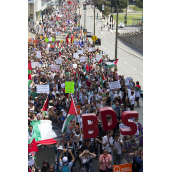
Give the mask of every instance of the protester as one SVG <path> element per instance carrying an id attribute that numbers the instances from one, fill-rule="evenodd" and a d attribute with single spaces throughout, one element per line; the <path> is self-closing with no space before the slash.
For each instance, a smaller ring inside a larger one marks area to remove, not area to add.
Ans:
<path id="1" fill-rule="evenodd" d="M 49 172 L 49 164 L 48 160 L 44 160 L 46 161 L 43 161 L 43 167 L 41 168 L 41 172 Z"/>

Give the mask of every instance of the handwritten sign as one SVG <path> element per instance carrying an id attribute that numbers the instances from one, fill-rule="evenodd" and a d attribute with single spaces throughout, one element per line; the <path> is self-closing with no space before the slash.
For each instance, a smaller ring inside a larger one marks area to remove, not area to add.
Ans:
<path id="1" fill-rule="evenodd" d="M 81 57 L 80 60 L 80 62 L 84 62 L 87 61 L 86 58 L 87 57 Z"/>
<path id="2" fill-rule="evenodd" d="M 70 81 L 66 81 L 65 84 L 65 93 L 74 93 L 74 82 Z"/>
<path id="3" fill-rule="evenodd" d="M 56 59 L 56 64 L 62 64 L 62 59 Z"/>
<path id="4" fill-rule="evenodd" d="M 37 93 L 45 93 L 49 94 L 49 85 L 37 85 L 36 88 Z"/>
<path id="5" fill-rule="evenodd" d="M 39 67 L 40 67 L 40 63 L 38 62 L 31 62 L 32 68 Z"/>
<path id="6" fill-rule="evenodd" d="M 77 68 L 77 64 L 73 64 L 73 68 Z"/>
<path id="7" fill-rule="evenodd" d="M 78 50 L 78 54 L 83 54 L 83 50 Z"/>
<path id="8" fill-rule="evenodd" d="M 101 58 L 102 60 L 102 54 L 96 54 L 96 59 L 98 62 Z"/>
<path id="9" fill-rule="evenodd" d="M 115 81 L 113 82 L 109 82 L 109 86 L 111 90 L 117 88 L 121 88 L 121 86 L 119 82 L 120 81 Z"/>
<path id="10" fill-rule="evenodd" d="M 89 48 L 89 52 L 91 52 L 95 51 L 95 48 L 93 47 L 91 48 Z"/>
<path id="11" fill-rule="evenodd" d="M 79 59 L 77 58 L 79 58 L 78 53 L 73 53 L 73 58 Z"/>
<path id="12" fill-rule="evenodd" d="M 58 66 L 60 65 L 51 65 L 51 71 L 58 71 L 60 67 Z"/>
<path id="13" fill-rule="evenodd" d="M 35 51 L 36 53 L 37 58 L 41 58 L 41 51 Z"/>

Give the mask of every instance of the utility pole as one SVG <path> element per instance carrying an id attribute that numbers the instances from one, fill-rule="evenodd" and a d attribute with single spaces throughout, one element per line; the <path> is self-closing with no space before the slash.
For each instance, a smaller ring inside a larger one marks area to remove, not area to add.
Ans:
<path id="1" fill-rule="evenodd" d="M 95 34 L 95 1 L 94 3 L 94 36 Z M 93 41 L 94 43 L 94 48 L 95 46 L 95 41 Z"/>
<path id="2" fill-rule="evenodd" d="M 86 4 L 84 8 L 85 9 L 84 18 L 84 29 L 86 29 Z M 85 39 L 85 35 L 87 34 L 84 34 L 84 41 Z"/>
<path id="3" fill-rule="evenodd" d="M 79 5 L 79 34 L 80 32 L 80 3 Z"/>
<path id="4" fill-rule="evenodd" d="M 117 9 L 116 22 L 116 37 L 115 50 L 115 60 L 117 60 L 117 55 L 118 41 L 118 2 L 120 1 L 117 1 Z"/>

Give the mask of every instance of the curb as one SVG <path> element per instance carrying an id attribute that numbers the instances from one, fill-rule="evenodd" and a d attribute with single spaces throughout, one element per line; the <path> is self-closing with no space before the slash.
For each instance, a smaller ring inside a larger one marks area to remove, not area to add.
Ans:
<path id="1" fill-rule="evenodd" d="M 127 52 L 132 55 L 142 60 L 144 59 L 140 57 L 135 54 L 132 53 L 126 50 L 121 47 L 118 46 L 118 48 L 122 49 L 122 50 Z M 115 45 L 115 44 L 106 38 L 101 31 L 98 32 L 109 42 L 114 45 Z"/>

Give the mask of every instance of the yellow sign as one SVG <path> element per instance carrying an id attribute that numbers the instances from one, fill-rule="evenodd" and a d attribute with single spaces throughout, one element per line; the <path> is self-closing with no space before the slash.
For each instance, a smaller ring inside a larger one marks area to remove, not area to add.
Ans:
<path id="1" fill-rule="evenodd" d="M 98 38 L 94 35 L 91 39 L 95 42 Z"/>
<path id="2" fill-rule="evenodd" d="M 63 40 L 61 40 L 59 41 L 63 43 Z"/>

